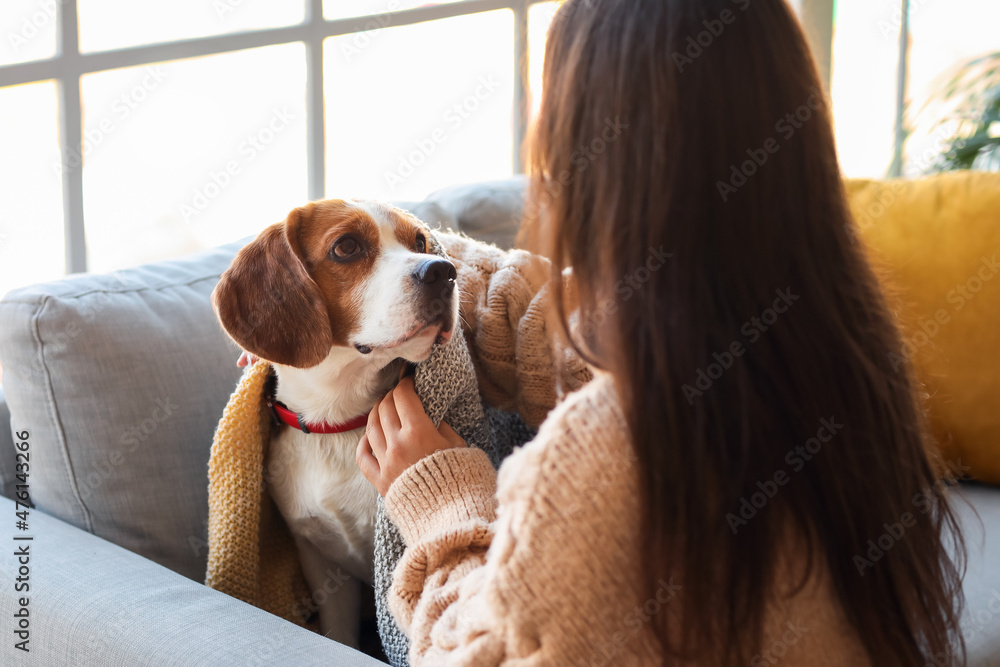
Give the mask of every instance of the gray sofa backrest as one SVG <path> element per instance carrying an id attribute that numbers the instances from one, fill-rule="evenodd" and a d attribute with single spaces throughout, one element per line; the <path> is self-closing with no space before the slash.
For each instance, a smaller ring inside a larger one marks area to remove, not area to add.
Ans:
<path id="1" fill-rule="evenodd" d="M 233 361 L 238 353 L 215 322 L 208 296 L 241 244 L 236 243 L 184 258 L 104 275 L 82 275 L 11 292 L 0 304 L 0 354 L 5 392 L 12 416 L 12 431 L 28 431 L 31 457 L 30 488 L 32 501 L 38 508 L 195 579 L 204 570 L 204 517 L 207 500 L 206 463 L 216 422 L 240 374 Z"/>
<path id="2" fill-rule="evenodd" d="M 0 302 L 0 363 L 3 367 L 3 388 L 11 415 L 9 427 L 0 402 L 0 473 L 8 483 L 13 473 L 12 431 L 28 430 L 31 455 L 30 486 L 32 502 L 40 509 L 194 579 L 203 580 L 207 553 L 207 464 L 214 430 L 241 373 L 235 363 L 239 352 L 220 329 L 210 305 L 209 294 L 245 240 L 178 259 L 102 275 L 81 275 L 13 291 Z M 516 233 L 523 181 L 514 179 L 480 186 L 462 186 L 441 191 L 420 204 L 401 204 L 432 225 L 471 230 L 489 229 L 497 241 Z"/>

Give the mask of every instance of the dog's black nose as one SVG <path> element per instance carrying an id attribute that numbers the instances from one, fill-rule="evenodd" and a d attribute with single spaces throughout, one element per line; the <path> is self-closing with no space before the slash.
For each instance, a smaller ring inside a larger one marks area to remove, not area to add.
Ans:
<path id="1" fill-rule="evenodd" d="M 443 289 L 449 289 L 453 287 L 455 279 L 457 275 L 456 269 L 452 263 L 443 259 L 431 259 L 420 263 L 413 272 L 413 278 L 419 283 L 431 287 L 439 287 Z"/>

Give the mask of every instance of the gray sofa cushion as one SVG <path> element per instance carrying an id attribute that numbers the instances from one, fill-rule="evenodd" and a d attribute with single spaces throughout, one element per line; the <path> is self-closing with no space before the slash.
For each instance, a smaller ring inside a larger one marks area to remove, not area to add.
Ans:
<path id="1" fill-rule="evenodd" d="M 7 622 L 0 652 L 0 665 L 18 665 L 92 667 L 228 666 L 281 665 L 336 667 L 385 667 L 383 663 L 242 602 L 184 578 L 134 554 L 36 511 L 29 515 L 34 542 L 11 542 L 12 524 L 6 521 L 2 533 L 6 545 L 29 546 L 31 592 L 29 596 L 29 654 L 13 648 L 22 638 L 13 633 L 21 595 L 14 591 L 12 570 L 4 569 L 7 584 L 0 598 L 0 613 Z M 0 498 L 0 509 L 6 517 L 13 517 L 14 503 Z M 13 556 L 4 556 L 3 563 L 14 563 Z"/>
<path id="2" fill-rule="evenodd" d="M 433 229 L 449 229 L 460 230 L 460 223 L 450 210 L 446 209 L 437 203 L 429 201 L 423 202 L 393 202 L 393 205 L 411 212 L 427 224 Z"/>
<path id="3" fill-rule="evenodd" d="M 961 629 L 967 643 L 969 667 L 1000 667 L 1000 488 L 986 485 L 967 485 L 962 487 L 960 497 L 955 499 L 954 504 L 961 518 L 969 555 L 968 565 L 963 584 L 967 604 L 961 620 Z"/>

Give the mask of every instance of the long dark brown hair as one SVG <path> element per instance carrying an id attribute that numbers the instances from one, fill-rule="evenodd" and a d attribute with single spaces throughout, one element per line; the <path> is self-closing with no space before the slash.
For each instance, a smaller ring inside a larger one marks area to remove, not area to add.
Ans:
<path id="1" fill-rule="evenodd" d="M 527 212 L 526 241 L 553 260 L 553 279 L 572 266 L 581 316 L 571 330 L 567 321 L 569 295 L 559 293 L 557 304 L 566 337 L 591 363 L 610 372 L 616 381 L 644 479 L 645 574 L 649 585 L 680 568 L 684 586 L 680 612 L 654 620 L 665 658 L 712 656 L 726 664 L 746 664 L 761 647 L 766 609 L 773 602 L 790 533 L 800 540 L 805 581 L 822 567 L 848 622 L 877 666 L 964 663 L 964 645 L 958 632 L 964 547 L 956 518 L 937 486 L 930 439 L 899 332 L 861 245 L 852 238 L 854 228 L 839 170 L 828 105 L 801 28 L 784 0 L 569 0 L 558 11 L 548 37 L 541 110 L 529 144 L 533 184 Z"/>

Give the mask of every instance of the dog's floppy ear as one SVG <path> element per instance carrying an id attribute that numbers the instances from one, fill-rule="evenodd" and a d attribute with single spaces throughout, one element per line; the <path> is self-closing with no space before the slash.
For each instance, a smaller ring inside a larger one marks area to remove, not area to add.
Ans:
<path id="1" fill-rule="evenodd" d="M 299 228 L 312 212 L 312 205 L 292 211 L 284 223 L 277 223 L 267 228 L 252 242 L 241 250 L 212 293 L 212 303 L 222 327 L 238 345 L 251 354 L 274 363 L 302 368 L 314 366 L 327 356 L 333 344 L 333 336 L 326 303 L 318 286 L 307 271 L 299 242 Z"/>

